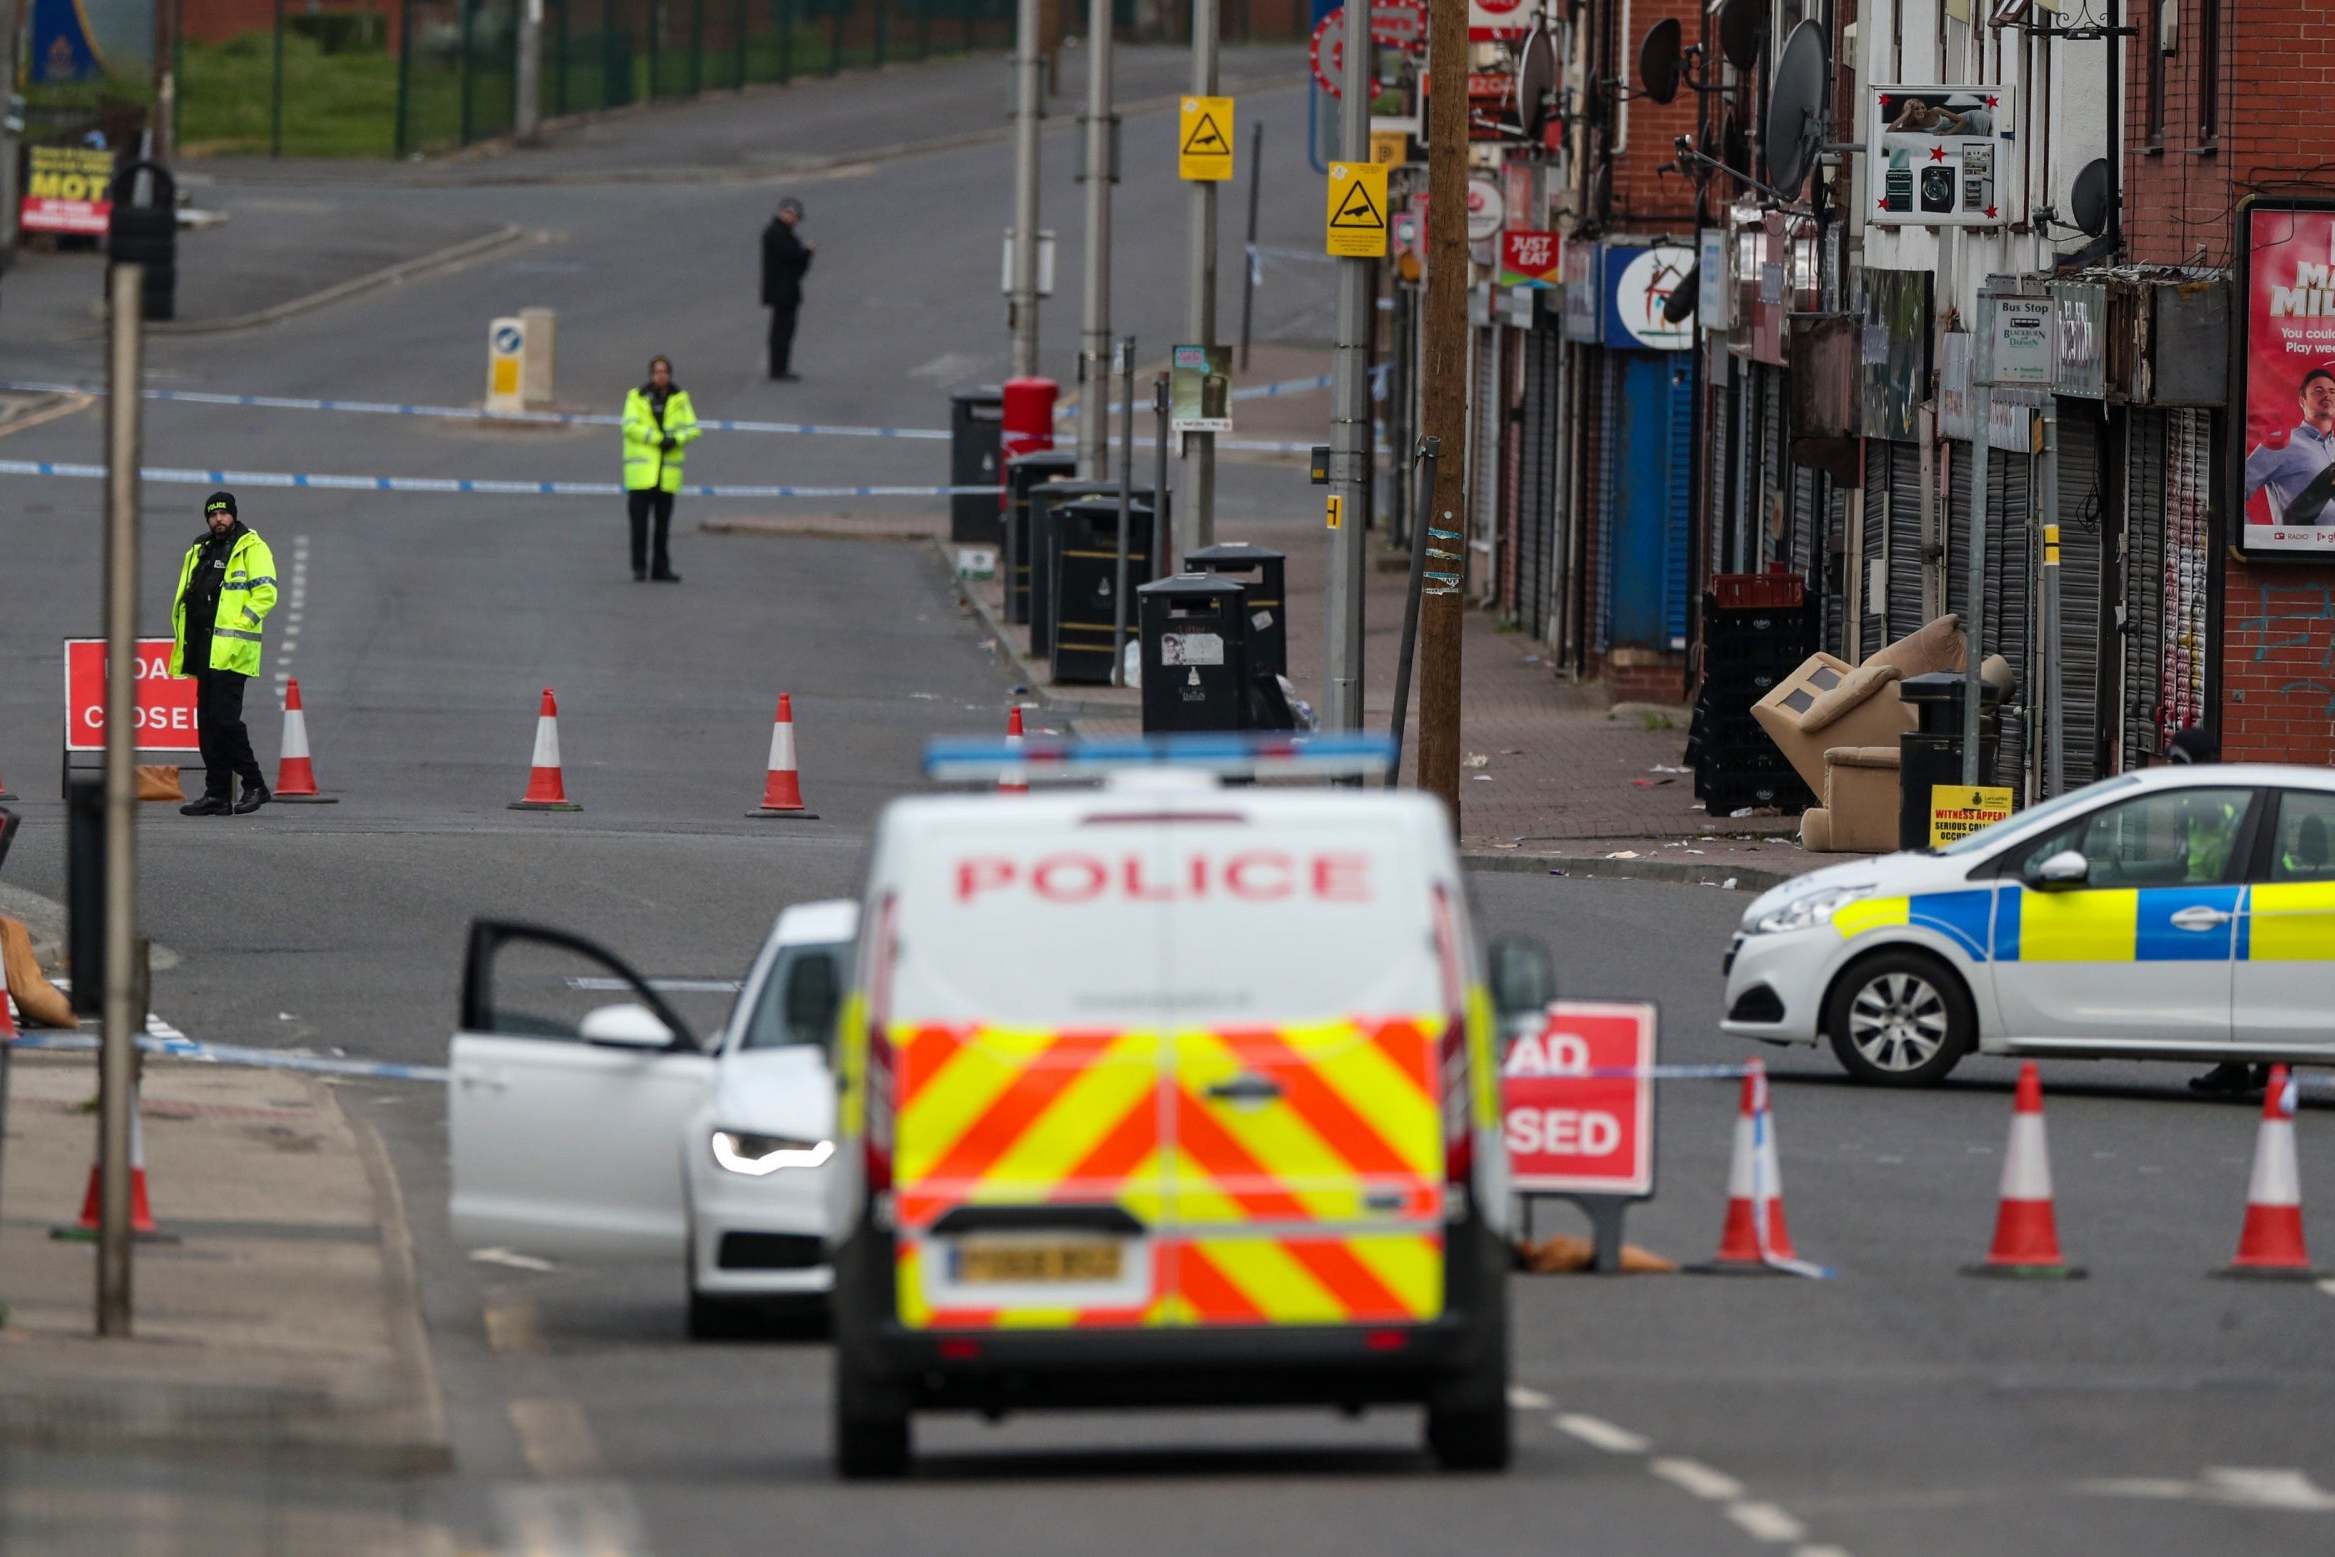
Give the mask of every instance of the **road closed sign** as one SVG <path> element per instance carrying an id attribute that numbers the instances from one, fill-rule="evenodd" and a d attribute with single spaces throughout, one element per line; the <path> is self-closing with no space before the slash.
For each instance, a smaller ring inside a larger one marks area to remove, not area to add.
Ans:
<path id="1" fill-rule="evenodd" d="M 143 751 L 198 751 L 197 684 L 192 678 L 172 679 L 167 671 L 173 642 L 166 637 L 136 640 L 135 698 L 136 748 Z M 103 751 L 106 737 L 106 645 L 103 639 L 65 639 L 66 751 Z"/>
<path id="2" fill-rule="evenodd" d="M 1523 1194 L 1588 1194 L 1627 1198 L 1648 1198 L 1654 1187 L 1654 1081 L 1647 1073 L 1655 1063 L 1658 1015 L 1652 1004 L 1565 1001 L 1552 1004 L 1542 1030 L 1517 1038 L 1503 1063 L 1503 1125 L 1513 1188 Z"/>

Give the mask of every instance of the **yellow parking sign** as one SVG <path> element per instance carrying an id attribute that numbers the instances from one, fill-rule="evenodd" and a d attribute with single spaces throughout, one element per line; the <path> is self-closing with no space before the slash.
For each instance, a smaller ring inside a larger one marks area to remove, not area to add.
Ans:
<path id="1" fill-rule="evenodd" d="M 1189 181 L 1230 181 L 1234 176 L 1234 150 L 1235 100 L 1230 97 L 1185 96 L 1177 123 L 1179 178 Z"/>
<path id="2" fill-rule="evenodd" d="M 1388 250 L 1388 168 L 1382 164 L 1333 162 L 1330 166 L 1327 188 L 1325 250 L 1329 256 L 1351 258 L 1383 258 Z"/>

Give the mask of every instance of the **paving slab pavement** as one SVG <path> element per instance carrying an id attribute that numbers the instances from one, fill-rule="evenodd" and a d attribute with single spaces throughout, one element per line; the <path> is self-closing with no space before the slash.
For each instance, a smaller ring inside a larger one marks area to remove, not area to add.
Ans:
<path id="1" fill-rule="evenodd" d="M 100 1340 L 94 1334 L 94 1245 L 50 1236 L 82 1206 L 95 1132 L 93 1057 L 17 1053 L 10 1063 L 0 1208 L 0 1459 L 20 1453 L 157 1452 L 404 1475 L 444 1468 L 449 1462 L 438 1394 L 421 1334 L 404 1209 L 379 1141 L 346 1117 L 330 1087 L 312 1077 L 277 1071 L 157 1063 L 146 1067 L 140 1111 L 155 1218 L 174 1242 L 138 1244 L 133 1254 L 133 1338 Z"/>

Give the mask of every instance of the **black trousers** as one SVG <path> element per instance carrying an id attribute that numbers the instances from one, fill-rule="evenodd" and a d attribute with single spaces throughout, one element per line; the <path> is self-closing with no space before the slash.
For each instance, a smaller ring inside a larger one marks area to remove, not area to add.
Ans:
<path id="1" fill-rule="evenodd" d="M 769 335 L 769 376 L 775 380 L 790 372 L 791 350 L 797 323 L 798 307 L 790 305 L 772 308 Z"/>
<path id="2" fill-rule="evenodd" d="M 628 490 L 627 499 L 632 566 L 636 575 L 650 568 L 649 521 L 653 511 L 654 518 L 653 572 L 661 575 L 672 571 L 669 550 L 669 538 L 675 495 L 658 489 Z"/>
<path id="3" fill-rule="evenodd" d="M 247 787 L 265 787 L 262 771 L 255 758 L 243 716 L 243 700 L 250 677 L 230 671 L 208 669 L 197 671 L 199 744 L 206 771 L 205 796 L 216 799 L 231 799 L 234 778 L 241 776 Z"/>

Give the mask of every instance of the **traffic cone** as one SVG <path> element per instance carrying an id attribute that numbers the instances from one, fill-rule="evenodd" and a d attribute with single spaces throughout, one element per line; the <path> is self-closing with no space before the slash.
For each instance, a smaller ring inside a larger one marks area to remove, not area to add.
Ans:
<path id="1" fill-rule="evenodd" d="M 1966 1274 L 2067 1279 L 2081 1277 L 2085 1271 L 2066 1262 L 2057 1237 L 2039 1071 L 2034 1061 L 2021 1065 L 2000 1188 L 2000 1202 L 1992 1247 L 1984 1264 L 1966 1268 Z"/>
<path id="2" fill-rule="evenodd" d="M 0 778 L 0 802 L 18 799 L 7 787 L 4 778 Z"/>
<path id="3" fill-rule="evenodd" d="M 1749 1062 L 1744 1078 L 1734 1136 L 1728 1192 L 1729 1197 L 1719 1250 L 1709 1262 L 1691 1268 L 1703 1274 L 1785 1274 L 1780 1262 L 1797 1262 L 1785 1215 L 1767 1080 L 1762 1063 L 1756 1059 Z"/>
<path id="4" fill-rule="evenodd" d="M 305 726 L 303 706 L 298 680 L 289 679 L 282 734 L 279 773 L 271 798 L 277 802 L 326 804 L 337 803 L 337 797 L 322 795 L 317 788 Z"/>
<path id="5" fill-rule="evenodd" d="M 760 807 L 746 814 L 749 818 L 815 820 L 818 816 L 807 808 L 802 793 L 796 753 L 790 694 L 780 693 L 774 718 L 764 793 Z"/>
<path id="6" fill-rule="evenodd" d="M 176 1242 L 175 1238 L 161 1231 L 151 1211 L 137 1088 L 133 1080 L 129 1102 L 131 1169 L 131 1234 L 140 1242 Z M 101 1232 L 102 1188 L 102 1165 L 94 1159 L 89 1171 L 83 1204 L 76 1223 L 51 1228 L 51 1238 L 63 1241 L 93 1241 Z"/>
<path id="7" fill-rule="evenodd" d="M 2235 1277 L 2310 1280 L 2323 1274 L 2309 1264 L 2303 1229 L 2294 1128 L 2297 1088 L 2285 1066 L 2273 1066 L 2267 1087 L 2240 1242 L 2234 1261 L 2217 1274 Z"/>
<path id="8" fill-rule="evenodd" d="M 1025 743 L 1024 716 L 1018 704 L 1010 708 L 1007 729 L 1007 746 L 1019 750 Z M 1000 794 L 1028 794 L 1029 788 L 1025 774 L 1017 769 L 1001 774 L 997 787 Z"/>
<path id="9" fill-rule="evenodd" d="M 553 689 L 546 687 L 542 694 L 529 785 L 523 800 L 509 804 L 510 809 L 549 811 L 581 811 L 581 806 L 567 800 L 564 791 L 557 723 L 557 709 Z"/>

